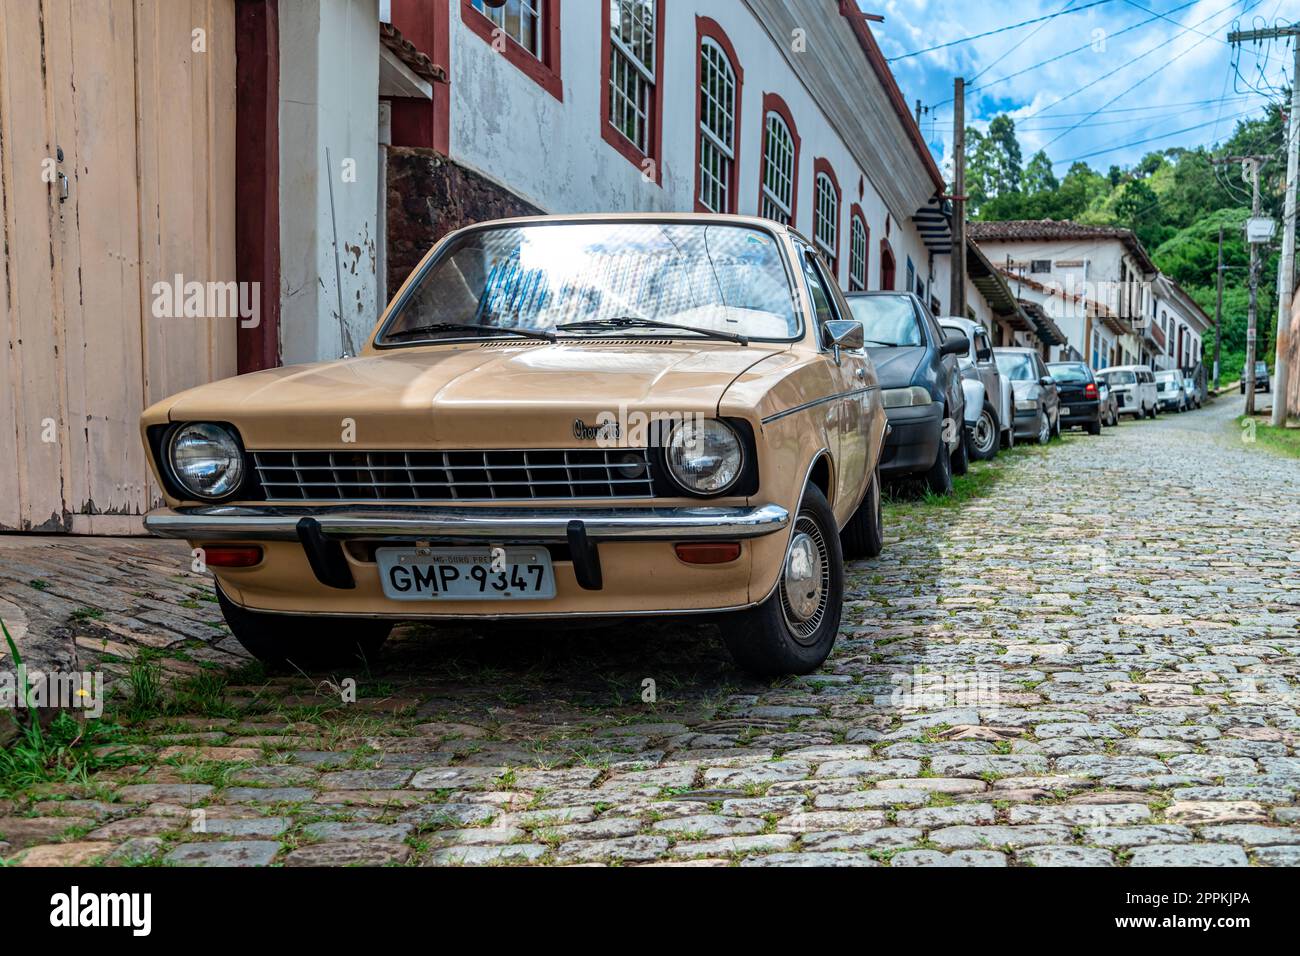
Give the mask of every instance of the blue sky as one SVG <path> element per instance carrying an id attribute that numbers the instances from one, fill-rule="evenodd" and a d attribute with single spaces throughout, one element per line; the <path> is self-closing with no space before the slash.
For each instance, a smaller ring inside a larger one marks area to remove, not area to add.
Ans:
<path id="1" fill-rule="evenodd" d="M 1232 133 L 1238 118 L 1257 113 L 1270 97 L 1279 102 L 1293 72 L 1293 50 L 1281 42 L 1235 54 L 1225 40 L 1229 31 L 1300 20 L 1300 0 L 1031 0 L 858 0 L 862 10 L 886 17 L 872 28 L 910 105 L 919 99 L 933 109 L 922 120 L 922 130 L 946 170 L 951 148 L 953 78 L 961 73 L 969 80 L 967 123 L 982 129 L 1000 112 L 1015 118 L 1025 159 L 1045 147 L 1060 177 L 1074 159 L 1084 159 L 1096 168 L 1131 164 L 1151 150 L 1220 142 Z M 1062 11 L 1069 11 L 1049 20 L 912 56 L 903 55 Z"/>

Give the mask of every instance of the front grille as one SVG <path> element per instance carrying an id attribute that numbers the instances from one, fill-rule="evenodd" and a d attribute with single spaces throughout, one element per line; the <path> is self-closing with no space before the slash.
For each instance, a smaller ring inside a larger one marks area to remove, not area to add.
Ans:
<path id="1" fill-rule="evenodd" d="M 268 501 L 334 500 L 365 501 L 454 501 L 602 499 L 653 498 L 652 463 L 645 449 L 583 449 L 579 450 L 403 451 L 264 451 L 252 452 L 257 473 Z"/>

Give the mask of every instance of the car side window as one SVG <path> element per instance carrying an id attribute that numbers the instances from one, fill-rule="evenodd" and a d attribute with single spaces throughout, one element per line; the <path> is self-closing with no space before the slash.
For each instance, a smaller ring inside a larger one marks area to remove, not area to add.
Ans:
<path id="1" fill-rule="evenodd" d="M 811 252 L 804 251 L 802 258 L 805 277 L 816 314 L 819 342 L 823 341 L 822 330 L 826 323 L 839 318 L 831 290 L 827 284 L 817 256 Z"/>

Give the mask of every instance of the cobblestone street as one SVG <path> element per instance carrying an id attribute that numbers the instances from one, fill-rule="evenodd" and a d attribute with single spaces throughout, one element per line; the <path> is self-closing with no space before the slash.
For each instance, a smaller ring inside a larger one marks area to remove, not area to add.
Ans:
<path id="1" fill-rule="evenodd" d="M 128 764 L 0 801 L 0 857 L 29 865 L 96 861 L 227 865 L 684 863 L 720 865 L 1006 866 L 1300 865 L 1300 664 L 1300 461 L 1245 447 L 1234 421 L 1243 403 L 1232 393 L 1207 410 L 1016 451 L 980 496 L 948 508 L 914 501 L 888 507 L 884 557 L 852 565 L 841 643 L 818 676 L 766 685 L 738 674 L 709 626 L 641 625 L 586 631 L 398 631 L 374 672 L 261 679 L 223 626 L 205 579 L 188 572 L 188 550 L 171 542 L 0 539 L 0 612 L 13 628 L 71 628 L 83 668 L 106 667 L 116 691 L 105 716 L 121 724 Z M 129 661 L 141 654 L 181 689 L 184 707 L 132 717 Z M 225 686 L 197 676 L 241 667 Z M 359 701 L 339 699 L 355 677 Z"/>

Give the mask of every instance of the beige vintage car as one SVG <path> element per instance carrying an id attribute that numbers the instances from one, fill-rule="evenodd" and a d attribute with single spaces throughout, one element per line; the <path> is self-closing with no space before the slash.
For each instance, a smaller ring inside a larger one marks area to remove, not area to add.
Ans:
<path id="1" fill-rule="evenodd" d="M 874 369 L 842 295 L 806 239 L 769 220 L 699 215 L 619 215 L 502 220 L 462 229 L 439 242 L 403 286 L 358 358 L 257 372 L 183 392 L 146 410 L 141 427 L 167 505 L 145 517 L 150 532 L 191 542 L 215 575 L 221 608 L 235 636 L 255 656 L 270 663 L 319 664 L 358 652 L 375 654 L 395 621 L 555 620 L 700 615 L 716 619 L 737 663 L 758 674 L 808 673 L 826 660 L 841 618 L 844 558 L 878 555 L 882 545 L 878 460 L 887 425 Z"/>

